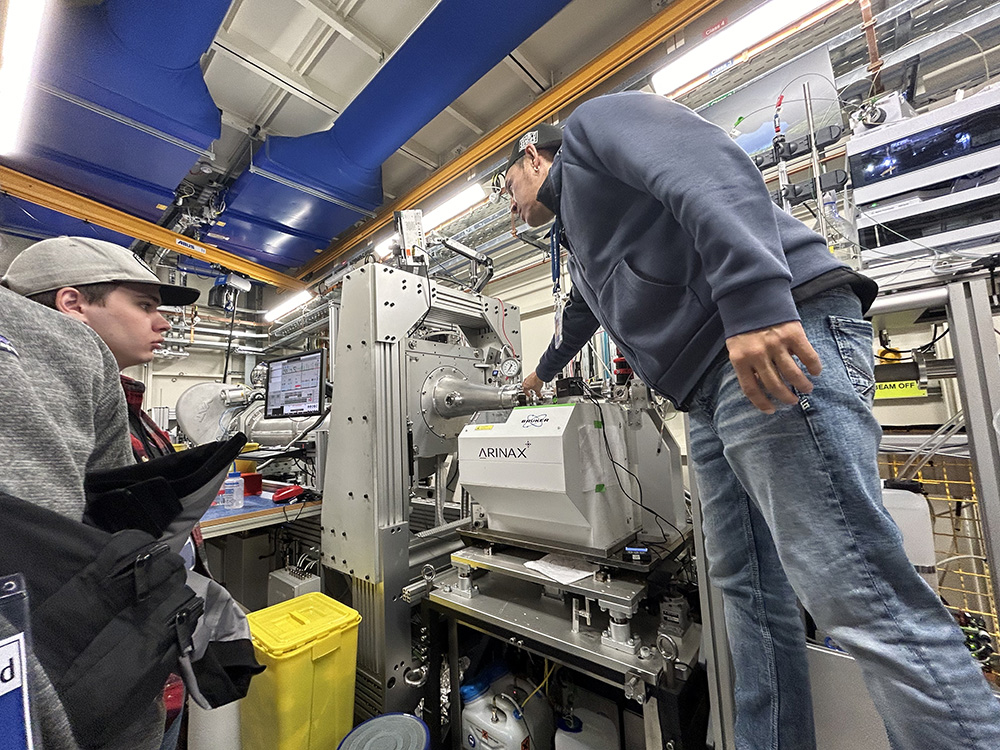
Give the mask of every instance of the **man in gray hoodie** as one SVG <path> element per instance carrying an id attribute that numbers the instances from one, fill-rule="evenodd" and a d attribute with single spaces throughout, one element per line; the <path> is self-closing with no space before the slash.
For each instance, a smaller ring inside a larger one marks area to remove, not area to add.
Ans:
<path id="1" fill-rule="evenodd" d="M 829 252 L 824 239 L 775 206 L 756 167 L 725 132 L 684 107 L 659 96 L 634 92 L 598 97 L 578 107 L 561 130 L 542 124 L 526 132 L 512 147 L 506 177 L 512 212 L 533 227 L 554 219 L 554 241 L 567 247 L 573 289 L 561 329 L 523 385 L 536 392 L 577 354 L 600 325 L 612 337 L 640 379 L 690 415 L 690 455 L 698 480 L 709 575 L 722 594 L 735 675 L 736 737 L 739 750 L 815 750 L 804 628 L 795 597 L 827 632 L 857 660 L 893 746 L 913 750 L 1000 747 L 1000 706 L 964 645 L 955 621 L 906 558 L 898 529 L 882 505 L 877 453 L 881 431 L 871 412 L 874 386 L 871 325 L 861 317 L 878 292 L 873 282 L 842 265 Z"/>
<path id="2" fill-rule="evenodd" d="M 88 327 L 0 286 L 0 426 L 0 451 L 6 466 L 0 474 L 0 491 L 81 521 L 85 504 L 84 479 L 86 472 L 132 464 L 125 404 L 115 361 L 105 343 Z M 28 663 L 32 671 L 34 699 L 45 749 L 74 750 L 78 748 L 63 707 L 43 671 L 36 663 Z M 111 748 L 158 748 L 162 727 L 162 706 L 152 705 L 148 715 L 131 727 L 125 727 Z M 0 638 L 13 632 L 8 622 L 0 623 Z M 3 570 L 3 575 L 21 571 Z"/>

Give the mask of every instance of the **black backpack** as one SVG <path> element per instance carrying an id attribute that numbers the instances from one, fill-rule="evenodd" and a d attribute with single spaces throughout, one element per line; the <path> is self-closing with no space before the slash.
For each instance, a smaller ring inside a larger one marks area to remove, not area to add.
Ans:
<path id="1" fill-rule="evenodd" d="M 104 745 L 138 718 L 160 692 L 183 651 L 189 648 L 192 632 L 204 605 L 184 584 L 186 576 L 183 560 L 148 534 L 133 529 L 111 534 L 75 521 L 53 511 L 0 492 L 0 512 L 6 532 L 1 555 L 3 573 L 22 572 L 26 583 L 34 651 L 62 700 L 78 743 L 85 747 Z"/>
<path id="2" fill-rule="evenodd" d="M 183 543 L 190 528 L 211 503 L 229 465 L 247 439 L 241 434 L 226 442 L 210 444 L 142 464 L 102 472 L 87 477 L 87 524 L 0 492 L 0 512 L 5 533 L 0 552 L 0 575 L 21 572 L 26 583 L 34 652 L 62 700 L 78 743 L 85 747 L 102 746 L 132 724 L 157 697 L 170 673 L 177 670 L 180 657 L 193 651 L 192 635 L 205 604 L 185 583 L 187 573 L 182 558 L 170 548 Z M 190 525 L 179 520 L 194 517 Z"/>

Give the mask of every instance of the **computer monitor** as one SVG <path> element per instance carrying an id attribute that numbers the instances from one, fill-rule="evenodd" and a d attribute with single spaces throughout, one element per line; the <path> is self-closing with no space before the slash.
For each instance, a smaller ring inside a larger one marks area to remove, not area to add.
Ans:
<path id="1" fill-rule="evenodd" d="M 267 377 L 265 395 L 264 419 L 314 416 L 322 414 L 325 403 L 325 383 L 324 350 L 320 349 L 266 362 L 267 368 Z"/>

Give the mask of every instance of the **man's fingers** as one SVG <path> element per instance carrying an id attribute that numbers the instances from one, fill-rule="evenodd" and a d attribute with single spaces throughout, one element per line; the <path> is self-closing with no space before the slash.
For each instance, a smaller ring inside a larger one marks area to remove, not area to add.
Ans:
<path id="1" fill-rule="evenodd" d="M 753 369 L 742 365 L 738 366 L 734 365 L 740 386 L 743 392 L 753 405 L 761 411 L 770 414 L 774 412 L 775 408 L 773 404 L 762 390 Z"/>
<path id="2" fill-rule="evenodd" d="M 804 336 L 802 342 L 790 347 L 791 351 L 814 377 L 821 374 L 822 368 L 822 364 L 819 356 L 815 350 Z"/>
<path id="3" fill-rule="evenodd" d="M 785 404 L 792 404 L 797 403 L 798 399 L 797 395 L 790 389 L 781 375 L 775 367 L 773 362 L 768 362 L 755 372 L 757 377 L 770 396 Z"/>
<path id="4" fill-rule="evenodd" d="M 813 384 L 795 361 L 790 352 L 785 354 L 774 359 L 774 364 L 783 380 L 801 393 L 810 393 L 813 388 Z"/>
<path id="5" fill-rule="evenodd" d="M 742 389 L 752 403 L 766 413 L 774 412 L 774 405 L 766 394 L 778 401 L 788 404 L 795 404 L 799 398 L 795 392 L 808 393 L 812 391 L 813 385 L 803 368 L 814 377 L 821 373 L 822 366 L 818 355 L 809 342 L 799 321 L 791 321 L 786 323 L 733 336 L 727 339 L 727 347 Z"/>
<path id="6" fill-rule="evenodd" d="M 543 386 L 543 382 L 538 377 L 534 371 L 526 377 L 522 383 L 522 390 L 526 393 L 533 393 L 540 398 L 541 395 L 541 390 Z"/>

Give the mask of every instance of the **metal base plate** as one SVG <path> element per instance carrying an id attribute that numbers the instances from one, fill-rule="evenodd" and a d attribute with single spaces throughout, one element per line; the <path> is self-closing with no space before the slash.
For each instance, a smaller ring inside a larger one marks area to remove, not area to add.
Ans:
<path id="1" fill-rule="evenodd" d="M 509 576 L 545 587 L 558 588 L 570 593 L 597 601 L 603 605 L 611 606 L 620 611 L 634 612 L 647 593 L 647 586 L 643 576 L 627 573 L 621 576 L 606 576 L 607 580 L 596 580 L 592 575 L 571 583 L 560 583 L 535 570 L 525 567 L 525 562 L 540 558 L 537 552 L 517 550 L 507 550 L 503 552 L 489 552 L 472 546 L 452 553 L 451 560 L 456 567 L 466 565 L 474 569 L 492 571 L 503 576 Z"/>
<path id="2" fill-rule="evenodd" d="M 630 571 L 647 574 L 664 562 L 673 559 L 682 550 L 689 540 L 690 535 L 675 540 L 671 543 L 649 548 L 651 555 L 650 561 L 644 562 L 624 558 L 624 548 L 636 539 L 635 535 L 630 535 L 609 548 L 603 549 L 589 548 L 527 538 L 486 528 L 487 529 L 459 529 L 459 535 L 466 544 L 473 545 L 493 544 L 547 553 L 561 554 L 582 559 L 602 567 Z"/>
<path id="3" fill-rule="evenodd" d="M 621 686 L 629 673 L 636 673 L 646 684 L 656 684 L 663 662 L 654 649 L 646 659 L 640 654 L 630 654 L 607 647 L 601 643 L 604 625 L 581 626 L 580 631 L 573 634 L 570 627 L 571 609 L 570 604 L 540 596 L 539 587 L 503 575 L 491 574 L 477 580 L 480 590 L 477 596 L 467 599 L 459 596 L 455 590 L 458 575 L 453 571 L 435 580 L 435 588 L 428 597 L 433 606 L 453 612 L 461 623 L 498 637 L 520 639 L 518 645 L 573 667 L 615 686 Z M 700 625 L 692 624 L 683 638 L 679 639 L 678 679 L 682 680 L 697 660 L 701 635 Z M 644 644 L 655 643 L 656 619 L 641 610 L 632 621 Z"/>

